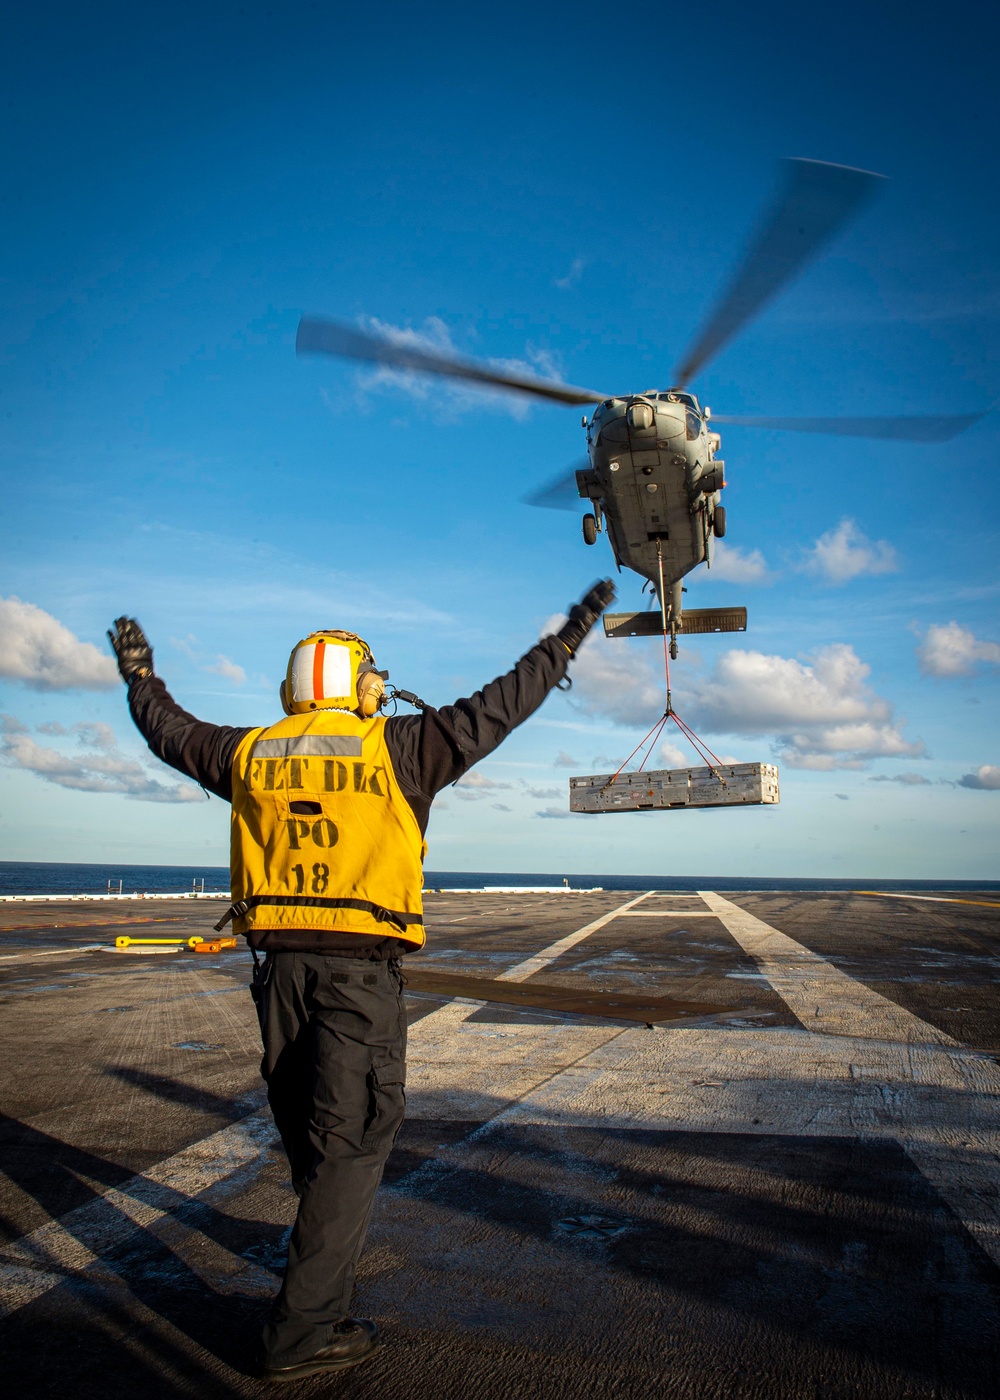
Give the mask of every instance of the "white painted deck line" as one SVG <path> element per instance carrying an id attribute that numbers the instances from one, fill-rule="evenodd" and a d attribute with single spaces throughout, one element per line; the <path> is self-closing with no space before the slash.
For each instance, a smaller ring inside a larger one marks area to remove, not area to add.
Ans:
<path id="1" fill-rule="evenodd" d="M 0 963 L 6 963 L 27 961 L 42 957 L 62 955 L 63 956 L 72 956 L 101 950 L 104 945 L 98 944 L 90 944 L 88 945 L 76 945 L 68 948 L 48 949 L 0 956 Z"/>
<path id="2" fill-rule="evenodd" d="M 1000 1070 L 990 1057 L 923 1041 L 896 1042 L 813 1033 L 799 1029 L 659 1029 L 626 1031 L 532 1092 L 469 1139 L 469 1146 L 499 1123 L 537 1123 L 601 1128 L 845 1137 L 898 1142 L 986 1253 L 1000 1265 Z"/>
<path id="3" fill-rule="evenodd" d="M 708 918 L 719 917 L 711 911 L 686 909 L 682 910 L 660 909 L 648 909 L 646 910 L 628 910 L 621 913 L 618 917 L 647 917 L 654 918 L 675 917 L 687 919 L 703 917 Z"/>
<path id="4" fill-rule="evenodd" d="M 494 980 L 523 981 L 549 964 L 582 940 L 622 915 L 648 896 L 649 892 L 645 892 L 545 948 L 540 952 L 498 975 Z M 468 1000 L 452 1002 L 423 1018 L 411 1028 L 411 1038 L 421 1039 L 428 1033 L 436 1036 L 439 1025 L 455 1024 L 466 1019 L 488 1003 Z"/>
<path id="5" fill-rule="evenodd" d="M 902 1007 L 896 1006 L 792 939 L 712 892 L 702 894 L 805 1028 L 737 1030 L 712 1028 L 629 1030 L 602 1045 L 501 1113 L 468 1141 L 470 1146 L 500 1123 L 523 1121 L 559 1125 L 888 1139 L 899 1143 L 984 1251 L 1000 1266 L 1000 1071 L 993 1057 L 968 1049 Z"/>
<path id="6" fill-rule="evenodd" d="M 550 945 L 539 953 L 498 975 L 495 980 L 523 981 L 554 961 L 578 943 L 629 911 L 636 905 L 648 897 L 648 892 L 644 892 L 578 930 Z"/>
<path id="7" fill-rule="evenodd" d="M 137 892 L 117 894 L 65 894 L 17 895 L 0 895 L 0 902 L 7 903 L 85 902 L 183 900 L 231 900 L 229 892 L 189 892 L 179 893 L 141 893 Z"/>
<path id="8" fill-rule="evenodd" d="M 423 1117 L 492 1119 L 465 1143 L 443 1151 L 419 1173 L 475 1164 L 478 1144 L 500 1122 L 521 1121 L 562 1125 L 887 1139 L 899 1142 L 985 1251 L 1000 1265 L 1000 1070 L 992 1058 L 969 1050 L 723 897 L 705 891 L 702 897 L 807 1028 L 623 1030 L 619 1028 L 476 1024 L 465 1019 L 478 1003 L 454 1001 L 410 1028 L 416 1051 L 410 1108 Z M 91 1278 L 114 1277 L 100 1260 L 138 1226 L 152 1229 L 219 1290 L 261 1297 L 274 1292 L 274 1278 L 173 1218 L 169 1212 L 256 1160 L 274 1130 L 266 1110 L 205 1138 L 93 1201 L 0 1249 L 0 1316 L 16 1310 L 85 1269 Z M 647 896 L 641 895 L 509 970 L 507 980 L 522 980 Z M 380 1210 L 393 1212 L 393 1188 Z M 448 1219 L 448 1229 L 461 1232 L 467 1225 Z"/>
<path id="9" fill-rule="evenodd" d="M 101 1258 L 139 1226 L 147 1229 L 171 1214 L 181 1198 L 195 1197 L 254 1160 L 275 1128 L 266 1111 L 217 1132 L 57 1220 L 50 1221 L 0 1251 L 0 1318 L 17 1310 L 72 1276 L 101 1267 Z M 468 1118 L 475 1123 L 495 1115 L 622 1032 L 620 1028 L 514 1025 L 502 1028 L 467 1025 L 468 1017 L 485 1003 L 456 998 L 410 1028 L 411 1054 L 408 1091 L 412 1109 L 421 1117 Z M 268 1297 L 275 1290 L 273 1277 L 213 1243 L 210 1260 L 183 1247 L 190 1237 L 203 1241 L 201 1234 L 170 1218 L 165 1225 L 172 1246 L 192 1268 L 209 1267 L 215 1288 L 220 1277 L 229 1280 L 223 1290 Z M 501 975 L 508 980 L 524 980 L 646 897 L 642 894 L 568 935 Z"/>
<path id="10" fill-rule="evenodd" d="M 177 1209 L 179 1202 L 195 1197 L 255 1160 L 276 1132 L 269 1111 L 264 1110 L 208 1136 L 54 1221 L 49 1221 L 11 1244 L 0 1246 L 0 1317 L 11 1314 L 69 1278 L 91 1268 L 139 1227 L 149 1228 Z M 215 1244 L 210 1257 L 214 1287 L 218 1288 L 220 1277 L 229 1277 L 222 1291 L 249 1292 L 254 1296 L 269 1296 L 276 1290 L 273 1276 Z M 174 1248 L 188 1236 L 204 1242 L 204 1235 L 172 1219 L 169 1231 Z"/>
<path id="11" fill-rule="evenodd" d="M 706 890 L 701 897 L 744 950 L 752 957 L 769 982 L 806 1029 L 815 1032 L 892 1041 L 928 1043 L 957 1046 L 959 1042 L 843 972 L 839 968 L 718 894 Z"/>
<path id="12" fill-rule="evenodd" d="M 858 890 L 850 893 L 864 896 L 903 900 L 918 900 L 924 902 L 939 902 L 968 905 L 980 907 L 1000 908 L 1000 902 L 994 901 L 982 901 L 953 897 L 939 897 L 922 895 Z"/>

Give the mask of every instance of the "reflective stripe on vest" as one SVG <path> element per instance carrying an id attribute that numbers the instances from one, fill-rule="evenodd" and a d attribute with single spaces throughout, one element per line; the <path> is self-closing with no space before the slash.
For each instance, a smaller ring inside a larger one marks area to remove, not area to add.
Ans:
<path id="1" fill-rule="evenodd" d="M 383 717 L 368 719 L 328 710 L 285 718 L 269 728 L 249 732 L 237 748 L 232 768 L 233 804 L 231 863 L 234 930 L 246 934 L 254 930 L 325 930 L 378 938 L 395 935 L 419 947 L 424 941 L 421 892 L 424 845 L 414 813 L 400 791 L 385 742 Z"/>

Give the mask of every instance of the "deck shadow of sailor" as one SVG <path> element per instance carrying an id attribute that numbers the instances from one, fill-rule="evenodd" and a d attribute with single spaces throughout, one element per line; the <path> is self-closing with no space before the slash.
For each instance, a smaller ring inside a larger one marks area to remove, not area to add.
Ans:
<path id="1" fill-rule="evenodd" d="M 126 1393 L 125 1385 L 110 1387 L 106 1377 L 120 1374 L 122 1337 L 135 1337 L 137 1320 L 129 1305 L 129 1294 L 227 1365 L 238 1370 L 245 1366 L 245 1328 L 267 1309 L 263 1299 L 215 1290 L 157 1232 L 158 1221 L 149 1227 L 138 1224 L 104 1196 L 105 1191 L 125 1188 L 136 1174 L 128 1167 L 45 1133 L 34 1126 L 0 1115 L 0 1169 L 14 1184 L 32 1198 L 72 1236 L 75 1225 L 81 1245 L 93 1248 L 94 1220 L 77 1225 L 72 1212 L 94 1204 L 107 1213 L 112 1244 L 101 1249 L 100 1263 L 87 1274 L 45 1260 L 45 1269 L 76 1283 L 71 1294 L 48 1290 L 1 1321 L 6 1378 L 15 1394 L 48 1393 L 41 1380 L 50 1370 L 52 1387 L 65 1384 L 67 1356 L 75 1354 L 68 1334 L 75 1329 L 77 1346 L 83 1356 L 93 1358 L 102 1332 L 107 1336 L 109 1359 L 103 1370 L 105 1394 Z M 229 1253 L 268 1269 L 270 1261 L 257 1255 L 262 1243 L 274 1247 L 288 1235 L 285 1223 L 230 1214 L 212 1194 L 229 1197 L 241 1184 L 231 1178 L 207 1197 L 190 1198 L 163 1185 L 157 1188 L 157 1204 L 167 1210 L 159 1227 L 168 1237 L 173 1221 L 208 1238 Z M 151 1321 L 142 1330 L 143 1348 L 159 1353 L 164 1366 L 201 1376 L 202 1364 L 182 1346 L 169 1342 Z M 160 1371 L 145 1389 L 155 1391 L 164 1379 Z M 79 1378 L 79 1355 L 73 1363 Z M 39 1332 L 48 1340 L 40 1347 Z M 18 1376 L 22 1360 L 27 1370 Z"/>

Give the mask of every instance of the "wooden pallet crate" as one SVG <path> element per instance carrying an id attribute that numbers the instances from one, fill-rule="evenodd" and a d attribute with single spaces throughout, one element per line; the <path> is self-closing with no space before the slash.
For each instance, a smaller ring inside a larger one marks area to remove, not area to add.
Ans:
<path id="1" fill-rule="evenodd" d="M 761 763 L 742 763 L 668 770 L 584 776 L 570 778 L 570 811 L 591 814 L 626 811 L 775 804 L 780 801 L 778 766 Z"/>

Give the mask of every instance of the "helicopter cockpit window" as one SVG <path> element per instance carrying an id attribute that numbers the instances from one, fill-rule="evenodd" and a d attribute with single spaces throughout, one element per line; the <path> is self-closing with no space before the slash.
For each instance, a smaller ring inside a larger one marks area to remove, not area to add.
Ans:
<path id="1" fill-rule="evenodd" d="M 685 415 L 686 437 L 687 441 L 693 441 L 698 439 L 701 433 L 702 425 L 701 419 L 694 413 L 689 410 Z"/>

